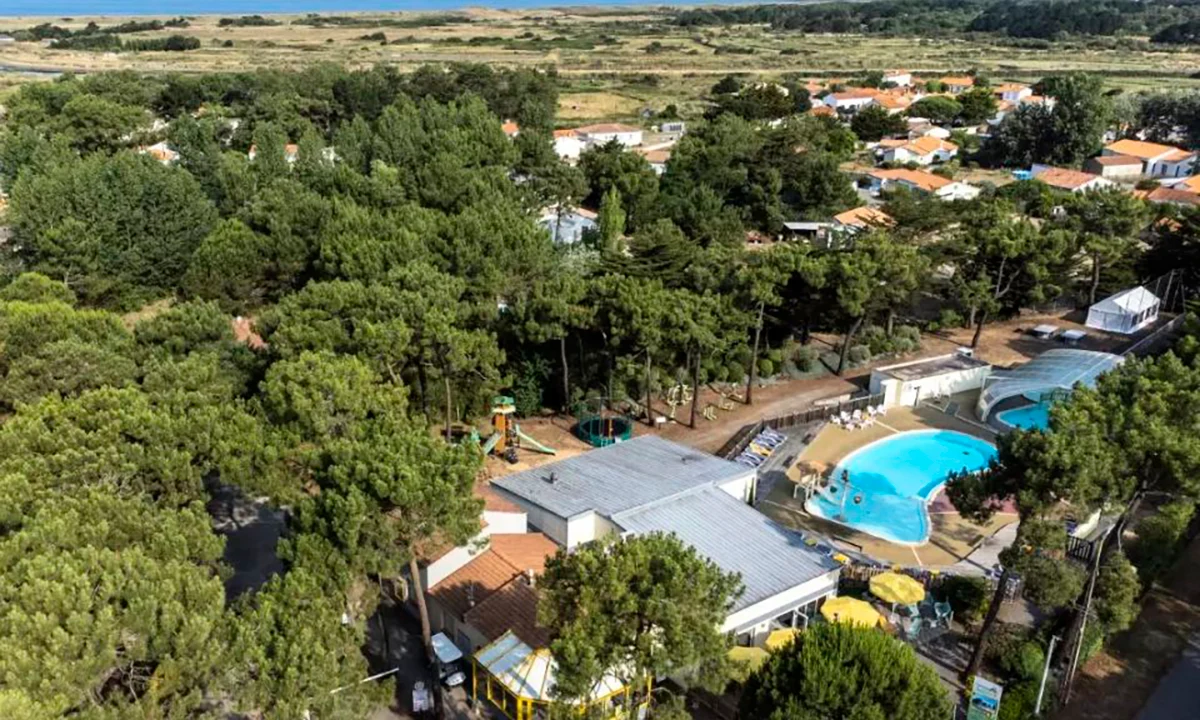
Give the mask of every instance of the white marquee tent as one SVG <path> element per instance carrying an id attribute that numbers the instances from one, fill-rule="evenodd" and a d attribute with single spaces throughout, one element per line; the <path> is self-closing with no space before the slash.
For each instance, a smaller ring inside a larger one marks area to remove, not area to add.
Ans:
<path id="1" fill-rule="evenodd" d="M 1086 326 L 1093 328 L 1113 332 L 1128 334 L 1133 333 L 1151 324 L 1157 319 L 1160 306 L 1160 299 L 1141 285 L 1121 292 L 1099 301 L 1089 308 Z"/>

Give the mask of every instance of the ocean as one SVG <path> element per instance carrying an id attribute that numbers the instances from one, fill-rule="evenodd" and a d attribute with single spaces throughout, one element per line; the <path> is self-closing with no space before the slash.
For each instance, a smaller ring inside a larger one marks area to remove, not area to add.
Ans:
<path id="1" fill-rule="evenodd" d="M 569 0 L 256 0 L 130 0 L 0 0 L 0 16 L 34 16 L 59 17 L 113 15 L 160 16 L 201 15 L 237 15 L 283 13 L 340 13 L 378 11 L 445 11 L 474 7 L 517 9 L 541 7 L 639 5 L 703 5 L 703 1 L 664 2 L 651 0 L 586 0 L 573 2 Z M 737 4 L 727 1 L 722 4 Z"/>

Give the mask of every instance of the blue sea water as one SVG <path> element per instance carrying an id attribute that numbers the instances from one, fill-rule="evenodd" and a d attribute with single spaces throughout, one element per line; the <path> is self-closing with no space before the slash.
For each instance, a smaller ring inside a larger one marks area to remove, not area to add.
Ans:
<path id="1" fill-rule="evenodd" d="M 866 533 L 897 543 L 920 544 L 928 539 L 930 526 L 925 504 L 953 471 L 983 469 L 996 454 L 996 448 L 990 443 L 959 432 L 931 430 L 901 433 L 872 443 L 847 456 L 833 471 L 831 484 L 806 502 L 806 509 L 812 514 L 844 524 Z M 843 471 L 848 471 L 850 488 L 847 496 L 841 479 Z"/>
<path id="2" fill-rule="evenodd" d="M 1049 403 L 1037 403 L 1004 411 L 997 414 L 997 419 L 1001 422 L 1016 428 L 1027 429 L 1046 429 L 1049 425 Z"/>
<path id="3" fill-rule="evenodd" d="M 649 2 L 645 0 L 585 0 L 573 2 L 569 0 L 261 0 L 161 0 L 154 2 L 143 0 L 0 0 L 0 16 L 43 16 L 58 17 L 112 15 L 168 16 L 189 15 L 234 15 L 280 13 L 319 13 L 383 11 L 446 11 L 474 7 L 513 9 L 579 6 L 662 5 L 685 4 L 690 5 L 703 4 L 704 0 L 683 2 Z M 739 0 L 735 0 L 724 4 L 738 4 Z"/>

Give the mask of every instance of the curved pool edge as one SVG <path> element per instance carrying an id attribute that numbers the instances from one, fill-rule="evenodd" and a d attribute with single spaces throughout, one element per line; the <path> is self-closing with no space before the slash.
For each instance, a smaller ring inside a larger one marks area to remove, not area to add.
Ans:
<path id="1" fill-rule="evenodd" d="M 932 520 L 928 509 L 930 502 L 944 490 L 948 480 L 944 480 L 929 490 L 927 494 L 909 496 L 919 500 L 926 530 L 923 538 L 918 541 L 903 540 L 888 536 L 829 517 L 819 511 L 814 511 L 815 505 L 811 508 L 812 497 L 805 501 L 802 507 L 809 515 L 845 528 L 900 546 L 917 548 L 928 543 L 932 534 Z M 953 433 L 973 439 L 995 447 L 996 444 L 962 431 L 943 428 L 923 428 L 925 429 L 903 431 L 877 439 L 857 448 L 840 459 L 831 472 L 831 478 L 840 474 L 840 469 L 856 455 L 878 444 L 903 436 L 943 433 Z"/>

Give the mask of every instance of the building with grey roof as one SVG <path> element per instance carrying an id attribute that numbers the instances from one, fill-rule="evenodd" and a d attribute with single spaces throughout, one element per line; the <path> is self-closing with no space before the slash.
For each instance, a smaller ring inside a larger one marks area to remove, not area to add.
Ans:
<path id="1" fill-rule="evenodd" d="M 805 543 L 798 534 L 776 523 L 749 505 L 755 482 L 755 470 L 655 436 L 644 436 L 491 481 L 492 487 L 527 511 L 529 523 L 568 548 L 614 533 L 632 535 L 659 532 L 672 533 L 726 571 L 740 574 L 745 589 L 721 629 L 737 634 L 743 644 L 762 639 L 775 624 L 805 623 L 825 597 L 836 593 L 840 564 Z"/>

